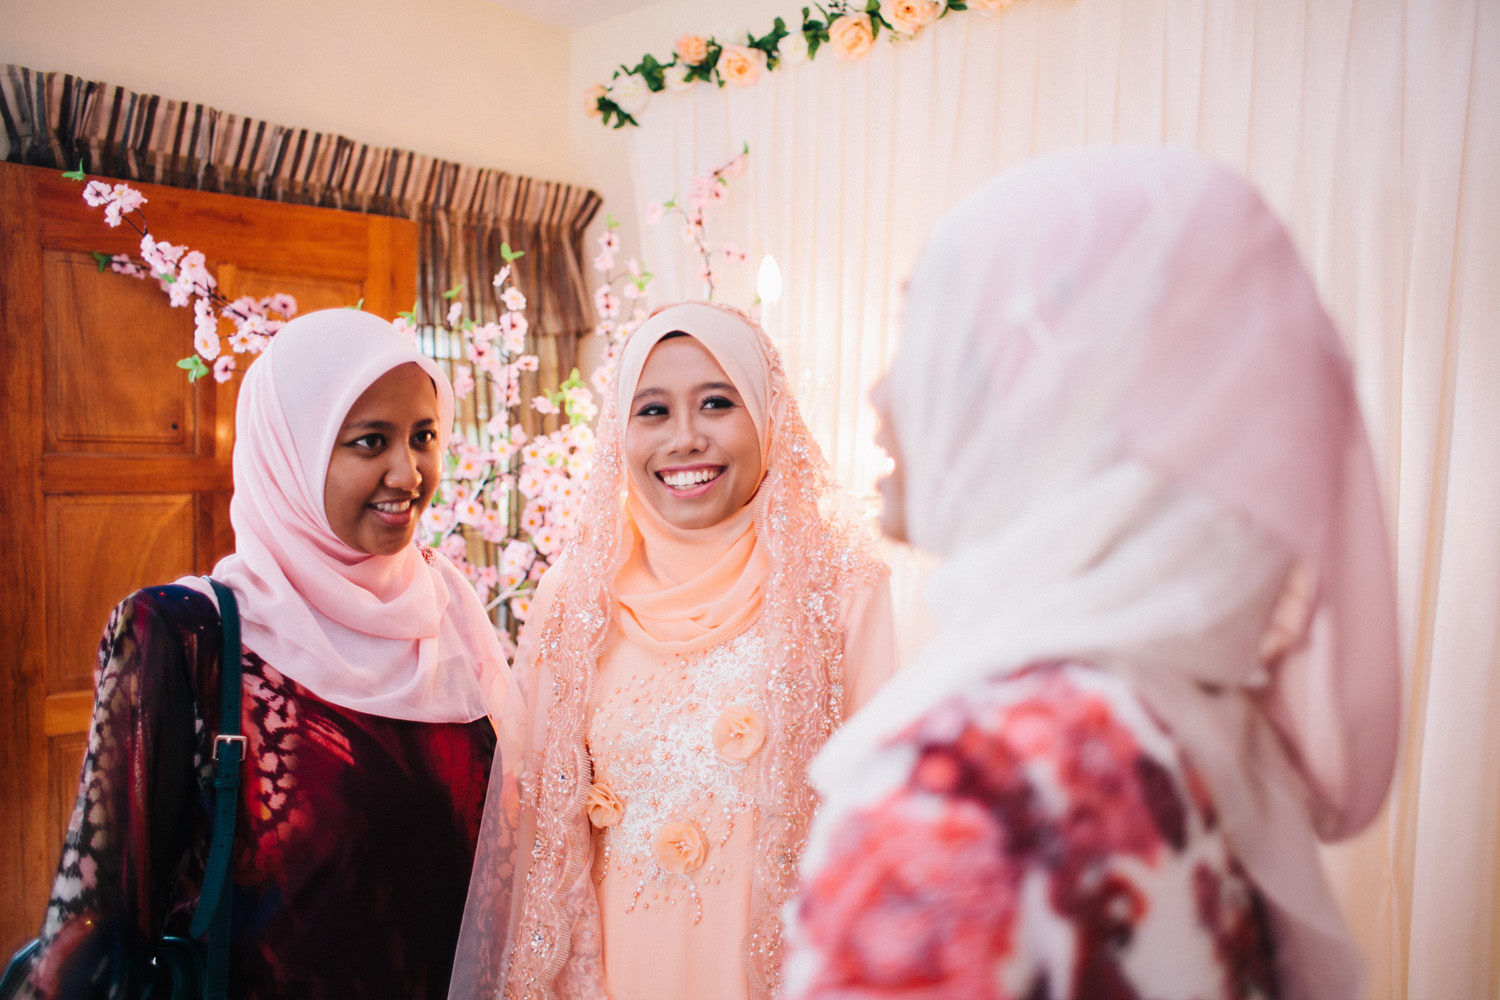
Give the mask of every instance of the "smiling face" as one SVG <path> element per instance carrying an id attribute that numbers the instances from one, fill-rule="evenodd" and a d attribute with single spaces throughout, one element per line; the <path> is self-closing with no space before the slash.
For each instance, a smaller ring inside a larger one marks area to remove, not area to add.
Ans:
<path id="1" fill-rule="evenodd" d="M 692 336 L 672 336 L 657 343 L 648 355 L 633 398 L 624 437 L 624 455 L 636 493 L 671 525 L 685 529 L 708 527 L 727 519 L 751 500 L 761 480 L 761 446 L 755 424 L 739 392 L 710 352 Z"/>
<path id="2" fill-rule="evenodd" d="M 437 394 L 431 379 L 415 362 L 392 368 L 369 386 L 351 407 L 336 437 L 327 472 L 324 500 L 328 520 L 336 536 L 350 547 L 368 554 L 393 555 L 411 542 L 419 518 L 434 495 L 440 474 Z"/>

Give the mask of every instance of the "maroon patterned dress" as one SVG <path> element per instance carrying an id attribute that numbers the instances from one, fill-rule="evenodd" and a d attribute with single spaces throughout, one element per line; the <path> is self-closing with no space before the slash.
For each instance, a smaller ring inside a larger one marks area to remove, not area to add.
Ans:
<path id="1" fill-rule="evenodd" d="M 361 713 L 327 703 L 245 649 L 241 725 L 248 740 L 233 850 L 231 998 L 408 998 L 445 996 L 496 742 L 488 719 L 448 724 L 403 721 Z M 211 840 L 212 793 L 201 784 L 210 771 L 211 735 L 218 729 L 219 619 L 211 600 L 186 587 L 167 586 L 139 591 L 116 607 L 101 643 L 95 709 L 78 797 L 43 930 L 43 949 L 29 985 L 40 996 L 66 999 L 136 995 L 150 944 L 160 933 L 187 935 Z"/>
<path id="2" fill-rule="evenodd" d="M 1081 664 L 1046 663 L 985 684 L 934 709 L 887 749 L 888 772 L 873 766 L 871 781 L 888 787 L 830 831 L 829 854 L 808 877 L 791 925 L 791 997 L 896 1000 L 1268 1000 L 1277 996 L 1272 942 L 1261 901 L 1224 842 L 1208 792 L 1167 731 L 1120 678 Z"/>

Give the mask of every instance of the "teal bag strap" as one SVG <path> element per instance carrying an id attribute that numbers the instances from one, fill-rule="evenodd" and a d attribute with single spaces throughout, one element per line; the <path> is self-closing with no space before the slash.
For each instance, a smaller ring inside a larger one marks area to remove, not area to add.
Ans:
<path id="1" fill-rule="evenodd" d="M 220 726 L 213 745 L 215 799 L 212 842 L 198 902 L 190 930 L 195 939 L 208 932 L 204 992 L 205 1000 L 222 1000 L 226 996 L 231 907 L 228 889 L 230 861 L 237 812 L 240 769 L 247 741 L 240 731 L 242 666 L 239 612 L 234 594 L 226 585 L 209 578 L 219 604 L 223 639 L 220 660 Z"/>

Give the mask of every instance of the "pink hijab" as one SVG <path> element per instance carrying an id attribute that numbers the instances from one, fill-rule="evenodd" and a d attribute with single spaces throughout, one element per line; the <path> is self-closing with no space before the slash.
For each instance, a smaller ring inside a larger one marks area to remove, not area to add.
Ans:
<path id="1" fill-rule="evenodd" d="M 1351 835 L 1375 817 L 1390 781 L 1396 756 L 1400 690 L 1392 568 L 1373 464 L 1342 345 L 1285 230 L 1245 180 L 1191 153 L 1159 150 L 1101 150 L 1051 156 L 1005 174 L 955 209 L 938 227 L 910 283 L 901 345 L 880 391 L 899 448 L 907 535 L 944 559 L 928 594 L 939 632 L 927 649 L 832 740 L 813 768 L 830 829 L 854 803 L 841 793 L 915 719 L 970 684 L 1047 658 L 1082 657 L 1126 676 L 1171 728 L 1213 790 L 1231 844 L 1273 910 L 1285 997 L 1351 998 L 1358 993 L 1358 961 L 1319 865 L 1316 840 Z M 1267 661 L 1260 644 L 1290 578 L 1312 580 L 1311 594 L 1293 616 L 1291 651 Z"/>
<path id="2" fill-rule="evenodd" d="M 235 591 L 243 618 L 243 643 L 279 671 L 325 700 L 349 709 L 392 718 L 431 722 L 469 722 L 486 714 L 486 697 L 503 702 L 510 684 L 509 670 L 494 631 L 471 586 L 447 559 L 413 545 L 392 556 L 371 555 L 349 548 L 332 531 L 323 504 L 326 474 L 337 433 L 351 406 L 374 381 L 397 366 L 415 362 L 430 376 L 437 396 L 440 445 L 445 446 L 453 418 L 452 387 L 441 369 L 384 321 L 355 309 L 309 313 L 287 324 L 246 373 L 238 399 L 233 467 L 235 488 L 230 510 L 237 550 L 215 566 L 214 575 Z"/>

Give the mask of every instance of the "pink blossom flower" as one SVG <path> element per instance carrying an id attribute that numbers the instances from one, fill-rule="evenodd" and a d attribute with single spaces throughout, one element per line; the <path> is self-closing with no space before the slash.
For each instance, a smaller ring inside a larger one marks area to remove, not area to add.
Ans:
<path id="1" fill-rule="evenodd" d="M 518 480 L 518 489 L 521 494 L 528 499 L 534 499 L 542 490 L 544 483 L 544 478 L 541 472 L 533 468 L 524 470 Z"/>
<path id="2" fill-rule="evenodd" d="M 646 219 L 648 224 L 653 226 L 658 224 L 662 220 L 664 211 L 662 203 L 656 202 L 652 202 L 647 207 Z"/>
<path id="3" fill-rule="evenodd" d="M 534 550 L 530 545 L 520 540 L 513 540 L 506 544 L 501 554 L 500 564 L 502 571 L 519 573 L 524 571 L 534 557 Z"/>
<path id="4" fill-rule="evenodd" d="M 454 509 L 455 519 L 459 524 L 477 526 L 481 524 L 485 510 L 478 501 L 471 499 L 461 504 L 456 505 Z"/>
<path id="5" fill-rule="evenodd" d="M 542 395 L 537 395 L 532 400 L 531 405 L 532 409 L 541 414 L 546 415 L 552 415 L 560 412 L 559 408 L 548 396 Z"/>
<path id="6" fill-rule="evenodd" d="M 435 503 L 430 505 L 421 517 L 421 526 L 434 538 L 446 534 L 454 525 L 454 514 L 451 508 L 445 505 Z"/>
<path id="7" fill-rule="evenodd" d="M 517 312 L 511 312 L 502 317 L 500 325 L 503 335 L 503 347 L 507 354 L 516 355 L 525 349 L 525 338 L 529 328 L 529 324 L 524 314 Z"/>
<path id="8" fill-rule="evenodd" d="M 449 308 L 446 319 L 447 324 L 451 327 L 458 324 L 463 312 L 463 304 L 459 301 L 454 301 Z"/>
<path id="9" fill-rule="evenodd" d="M 236 366 L 235 358 L 231 355 L 223 355 L 218 357 L 213 366 L 213 372 L 216 382 L 223 383 L 231 379 Z"/>
<path id="10" fill-rule="evenodd" d="M 523 355 L 516 360 L 515 367 L 520 371 L 531 372 L 535 372 L 539 370 L 539 358 L 535 355 Z"/>
<path id="11" fill-rule="evenodd" d="M 501 296 L 502 301 L 506 308 L 513 311 L 525 310 L 527 303 L 526 296 L 517 288 L 512 286 L 505 289 Z"/>
<path id="12" fill-rule="evenodd" d="M 721 252 L 727 261 L 732 262 L 744 262 L 747 258 L 747 253 L 735 245 L 727 242 L 723 246 Z"/>
<path id="13" fill-rule="evenodd" d="M 440 552 L 456 563 L 465 559 L 467 552 L 467 542 L 463 535 L 458 533 L 453 533 L 444 538 L 438 547 Z"/>
<path id="14" fill-rule="evenodd" d="M 609 285 L 603 285 L 596 290 L 595 297 L 596 310 L 603 319 L 612 319 L 618 316 L 620 308 L 619 300 L 615 297 Z"/>
<path id="15" fill-rule="evenodd" d="M 585 94 L 584 109 L 587 115 L 596 118 L 603 117 L 598 105 L 598 100 L 606 95 L 606 88 L 600 84 L 596 84 L 587 89 Z"/>
<path id="16" fill-rule="evenodd" d="M 614 265 L 614 256 L 607 251 L 600 253 L 593 258 L 592 263 L 592 268 L 598 272 L 608 272 Z"/>
<path id="17" fill-rule="evenodd" d="M 510 602 L 510 606 L 512 613 L 518 621 L 522 622 L 526 621 L 530 612 L 531 602 L 529 598 L 525 597 L 515 597 Z"/>
<path id="18" fill-rule="evenodd" d="M 245 353 L 252 350 L 253 336 L 242 328 L 238 330 L 228 338 L 229 344 L 232 350 L 236 353 Z"/>
<path id="19" fill-rule="evenodd" d="M 486 470 L 482 455 L 478 448 L 466 443 L 458 449 L 456 466 L 453 471 L 453 477 L 462 480 L 473 480 L 482 477 Z"/>
<path id="20" fill-rule="evenodd" d="M 501 517 L 499 511 L 491 508 L 484 508 L 478 523 L 481 536 L 485 541 L 494 544 L 499 544 L 506 539 L 508 532 L 508 526 Z"/>
<path id="21" fill-rule="evenodd" d="M 391 323 L 393 328 L 400 334 L 410 340 L 415 341 L 417 330 L 415 326 L 405 317 L 399 317 Z"/>
<path id="22" fill-rule="evenodd" d="M 620 247 L 620 241 L 617 233 L 611 230 L 607 232 L 599 238 L 598 243 L 602 251 L 611 254 L 617 253 Z"/>
<path id="23" fill-rule="evenodd" d="M 283 293 L 276 293 L 269 297 L 268 308 L 272 311 L 278 313 L 285 318 L 290 319 L 296 315 L 298 308 L 295 298 L 289 294 Z"/>
<path id="24" fill-rule="evenodd" d="M 455 398 L 461 400 L 467 397 L 475 387 L 475 383 L 471 369 L 465 366 L 461 366 L 456 369 L 452 382 L 452 390 Z"/>
<path id="25" fill-rule="evenodd" d="M 112 197 L 110 186 L 102 181 L 95 180 L 88 182 L 83 192 L 83 198 L 90 207 L 98 207 L 107 203 Z"/>
<path id="26" fill-rule="evenodd" d="M 221 354 L 221 343 L 217 333 L 212 331 L 205 333 L 201 328 L 194 334 L 194 345 L 196 353 L 205 360 L 213 360 Z"/>
<path id="27" fill-rule="evenodd" d="M 493 276 L 492 283 L 495 288 L 499 289 L 503 287 L 511 272 L 511 265 L 506 264 Z"/>
<path id="28" fill-rule="evenodd" d="M 538 531 L 545 522 L 545 517 L 542 505 L 538 502 L 534 502 L 527 505 L 523 511 L 520 523 L 521 528 L 529 534 Z M 526 490 L 522 489 L 523 495 Z"/>

